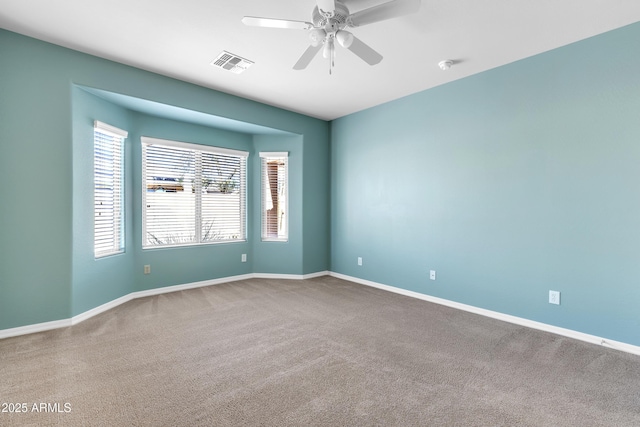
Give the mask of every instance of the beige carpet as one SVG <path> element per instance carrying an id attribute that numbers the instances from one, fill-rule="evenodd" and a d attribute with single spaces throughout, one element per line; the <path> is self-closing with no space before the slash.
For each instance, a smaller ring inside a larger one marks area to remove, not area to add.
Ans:
<path id="1" fill-rule="evenodd" d="M 9 404 L 26 404 L 27 413 L 0 413 L 0 425 L 113 426 L 500 426 L 640 426 L 640 357 L 494 320 L 328 277 L 302 281 L 254 279 L 135 300 L 70 328 L 0 340 L 0 402 L 6 410 Z M 33 412 L 34 402 L 37 409 L 45 408 L 48 412 Z"/>

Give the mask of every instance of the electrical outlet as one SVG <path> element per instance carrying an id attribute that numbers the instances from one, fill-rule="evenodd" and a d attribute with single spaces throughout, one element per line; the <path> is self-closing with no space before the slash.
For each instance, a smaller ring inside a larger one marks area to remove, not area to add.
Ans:
<path id="1" fill-rule="evenodd" d="M 147 275 L 151 273 L 151 266 L 149 265 L 144 265 L 144 274 Z"/>
<path id="2" fill-rule="evenodd" d="M 358 266 L 362 266 L 363 265 L 363 261 L 362 257 L 358 257 L 357 260 L 357 262 Z"/>
<path id="3" fill-rule="evenodd" d="M 435 282 L 436 278 L 436 271 L 434 270 L 430 270 L 430 280 L 434 280 Z"/>
<path id="4" fill-rule="evenodd" d="M 241 258 L 241 262 L 247 262 L 247 256 L 246 254 L 242 254 Z"/>
<path id="5" fill-rule="evenodd" d="M 550 290 L 549 293 L 549 303 L 551 304 L 560 305 L 560 292 L 558 291 L 554 291 Z"/>

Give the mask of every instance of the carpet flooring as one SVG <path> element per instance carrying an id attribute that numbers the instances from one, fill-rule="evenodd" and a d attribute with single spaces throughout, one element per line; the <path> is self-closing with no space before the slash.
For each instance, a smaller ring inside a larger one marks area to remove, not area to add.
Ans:
<path id="1" fill-rule="evenodd" d="M 640 357 L 371 288 L 327 276 L 303 281 L 253 279 L 134 300 L 72 327 L 0 340 L 0 411 L 0 426 L 77 426 L 582 426 L 640 426 Z"/>

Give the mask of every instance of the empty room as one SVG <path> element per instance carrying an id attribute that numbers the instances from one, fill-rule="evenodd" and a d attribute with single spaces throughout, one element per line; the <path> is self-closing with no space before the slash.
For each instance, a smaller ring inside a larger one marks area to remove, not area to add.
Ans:
<path id="1" fill-rule="evenodd" d="M 640 419 L 640 2 L 633 0 L 490 1 L 404 0 L 152 1 L 0 0 L 0 426 L 639 426 Z"/>

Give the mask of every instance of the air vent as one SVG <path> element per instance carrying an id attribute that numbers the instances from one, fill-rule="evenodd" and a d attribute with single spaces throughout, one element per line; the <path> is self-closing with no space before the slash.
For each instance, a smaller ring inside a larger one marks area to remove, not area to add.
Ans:
<path id="1" fill-rule="evenodd" d="M 226 51 L 224 51 L 210 64 L 215 66 L 232 72 L 236 74 L 240 74 L 255 63 L 239 56 Z"/>

